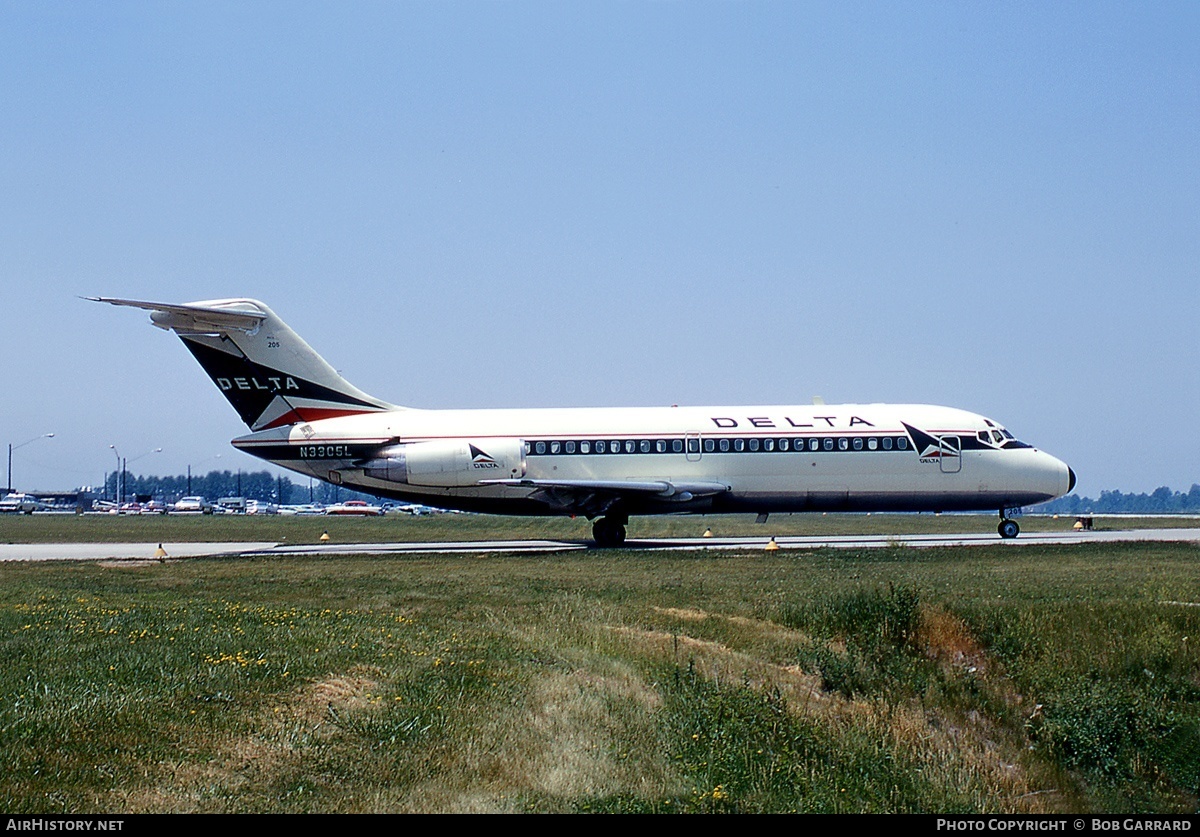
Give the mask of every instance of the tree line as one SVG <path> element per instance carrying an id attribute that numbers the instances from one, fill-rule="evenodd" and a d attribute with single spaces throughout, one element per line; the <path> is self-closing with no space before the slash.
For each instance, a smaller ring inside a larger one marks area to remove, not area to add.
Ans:
<path id="1" fill-rule="evenodd" d="M 211 499 L 234 496 L 281 504 L 307 502 L 308 490 L 294 484 L 287 476 L 277 477 L 264 470 L 256 472 L 212 471 L 206 474 L 167 476 L 125 474 L 120 494 L 128 500 L 140 495 L 172 503 L 184 496 L 198 495 Z M 112 500 L 117 496 L 119 472 L 114 471 L 107 476 L 103 494 Z"/>
<path id="2" fill-rule="evenodd" d="M 1200 513 L 1200 484 L 1193 484 L 1188 492 L 1174 491 L 1167 487 L 1160 487 L 1149 493 L 1124 493 L 1118 490 L 1101 491 L 1099 498 L 1083 497 L 1073 494 L 1037 506 L 1033 509 L 1040 513 L 1066 514 L 1105 513 L 1158 514 Z"/>
<path id="3" fill-rule="evenodd" d="M 139 496 L 172 503 L 185 496 L 202 496 L 212 500 L 224 497 L 240 497 L 283 505 L 313 503 L 329 505 L 352 499 L 374 500 L 372 496 L 313 479 L 307 484 L 298 484 L 286 476 L 275 476 L 265 470 L 254 472 L 225 470 L 199 474 L 168 476 L 125 474 L 121 496 L 129 501 Z M 116 499 L 119 472 L 115 471 L 107 475 L 102 495 L 109 499 Z"/>

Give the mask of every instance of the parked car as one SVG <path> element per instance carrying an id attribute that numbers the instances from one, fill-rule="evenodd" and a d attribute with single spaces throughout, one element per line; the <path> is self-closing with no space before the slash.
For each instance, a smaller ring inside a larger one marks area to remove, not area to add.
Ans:
<path id="1" fill-rule="evenodd" d="M 380 506 L 368 504 L 367 502 L 360 500 L 348 500 L 348 501 L 327 507 L 325 513 L 328 515 L 349 515 L 378 516 L 383 514 L 383 510 Z"/>
<path id="2" fill-rule="evenodd" d="M 280 515 L 315 515 L 324 514 L 325 510 L 322 506 L 315 504 L 304 504 L 300 505 L 284 505 L 279 508 Z"/>
<path id="3" fill-rule="evenodd" d="M 278 506 L 272 503 L 252 499 L 246 501 L 245 512 L 248 515 L 264 515 L 277 514 L 281 511 Z"/>
<path id="4" fill-rule="evenodd" d="M 420 504 L 401 504 L 384 507 L 388 513 L 399 514 L 405 514 L 415 516 L 434 514 L 440 513 L 441 510 Z"/>
<path id="5" fill-rule="evenodd" d="M 47 510 L 49 506 L 32 495 L 21 493 L 10 493 L 0 500 L 0 512 L 31 514 L 35 511 Z"/>
<path id="6" fill-rule="evenodd" d="M 247 502 L 245 498 L 238 496 L 229 496 L 220 498 L 216 501 L 216 505 L 222 508 L 225 513 L 245 513 Z"/>
<path id="7" fill-rule="evenodd" d="M 211 514 L 213 511 L 213 505 L 205 498 L 201 496 L 190 496 L 182 498 L 175 503 L 173 509 L 175 512 L 188 513 L 200 513 Z"/>

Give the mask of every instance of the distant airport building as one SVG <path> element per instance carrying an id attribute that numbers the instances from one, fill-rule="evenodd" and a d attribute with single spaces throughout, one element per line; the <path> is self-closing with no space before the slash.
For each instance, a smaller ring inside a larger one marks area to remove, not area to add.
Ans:
<path id="1" fill-rule="evenodd" d="M 80 512 L 91 510 L 94 501 L 100 496 L 90 489 L 78 489 L 76 490 L 59 492 L 51 491 L 32 491 L 27 493 L 35 497 L 42 502 L 56 509 L 68 509 Z"/>

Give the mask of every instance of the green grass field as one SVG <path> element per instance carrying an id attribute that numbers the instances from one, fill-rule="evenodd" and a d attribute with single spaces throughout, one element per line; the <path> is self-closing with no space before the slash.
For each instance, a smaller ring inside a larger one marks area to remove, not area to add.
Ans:
<path id="1" fill-rule="evenodd" d="M 11 813 L 593 811 L 1196 812 L 1200 780 L 1200 549 L 1185 544 L 729 553 L 594 551 L 538 556 L 276 558 L 100 563 L 0 564 L 0 807 Z M 398 540 L 388 521 L 335 521 L 367 539 Z M 37 518 L 3 521 L 9 540 L 15 527 L 42 525 Z M 695 528 L 704 518 L 663 521 Z"/>

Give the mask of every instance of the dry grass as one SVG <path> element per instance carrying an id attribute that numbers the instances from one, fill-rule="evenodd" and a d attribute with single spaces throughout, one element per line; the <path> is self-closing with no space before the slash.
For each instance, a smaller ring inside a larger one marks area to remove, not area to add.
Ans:
<path id="1" fill-rule="evenodd" d="M 1062 811 L 1063 797 L 1056 791 L 1046 792 L 1044 770 L 1032 775 L 1021 762 L 1024 742 L 992 723 L 977 711 L 958 718 L 911 700 L 897 706 L 875 700 L 849 700 L 822 690 L 820 676 L 794 665 L 780 666 L 712 641 L 678 633 L 613 626 L 609 629 L 630 641 L 632 654 L 654 655 L 673 664 L 693 667 L 704 677 L 715 682 L 732 681 L 764 693 L 772 692 L 782 695 L 792 712 L 825 728 L 833 736 L 849 728 L 887 741 L 890 747 L 961 789 L 974 787 L 1005 800 L 996 812 L 1032 814 Z M 926 608 L 923 615 L 919 644 L 929 656 L 951 669 L 985 679 L 989 671 L 999 669 L 960 619 L 937 608 Z M 797 642 L 809 639 L 804 633 L 768 621 L 691 609 L 654 608 L 654 612 L 685 622 L 726 621 L 752 631 Z M 1009 689 L 1001 678 L 1000 688 Z"/>

